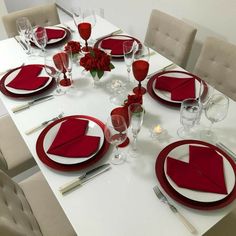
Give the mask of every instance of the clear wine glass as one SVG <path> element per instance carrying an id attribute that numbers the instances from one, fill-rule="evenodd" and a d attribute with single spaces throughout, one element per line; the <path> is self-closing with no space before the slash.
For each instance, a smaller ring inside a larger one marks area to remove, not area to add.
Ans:
<path id="1" fill-rule="evenodd" d="M 125 160 L 125 154 L 120 152 L 118 147 L 121 143 L 125 142 L 124 141 L 127 137 L 127 128 L 125 120 L 122 116 L 118 115 L 111 115 L 108 119 L 106 123 L 104 132 L 106 140 L 110 143 L 114 145 L 115 145 L 116 150 L 114 155 L 111 160 L 111 163 L 114 164 L 120 164 L 124 162 Z"/>
<path id="2" fill-rule="evenodd" d="M 150 52 L 149 47 L 148 47 L 143 44 L 138 44 L 137 49 L 134 55 L 134 61 L 132 64 L 132 68 L 135 79 L 139 82 L 138 86 L 133 89 L 133 92 L 136 94 L 142 94 L 142 95 L 146 93 L 146 89 L 143 87 L 142 87 L 141 83 L 146 77 L 148 73 L 149 68 L 149 64 Z"/>
<path id="3" fill-rule="evenodd" d="M 64 67 L 68 73 L 68 75 L 70 80 L 71 86 L 73 82 L 72 77 L 73 60 L 72 50 L 69 46 L 66 51 L 65 49 L 65 51 L 67 55 L 66 60 L 63 60 L 64 66 Z"/>
<path id="4" fill-rule="evenodd" d="M 124 58 L 127 69 L 128 75 L 128 80 L 130 84 L 131 82 L 130 77 L 131 67 L 134 60 L 134 55 L 136 50 L 137 44 L 135 41 L 131 40 L 127 41 L 126 40 L 123 44 L 123 50 Z"/>
<path id="5" fill-rule="evenodd" d="M 35 28 L 34 26 L 33 33 L 33 40 L 36 45 L 36 46 L 40 48 L 42 52 L 42 56 L 44 55 L 46 46 L 48 41 L 47 32 L 46 34 L 46 29 L 44 27 L 36 26 Z"/>
<path id="6" fill-rule="evenodd" d="M 132 131 L 133 137 L 132 147 L 133 151 L 136 151 L 137 149 L 137 141 L 138 133 L 140 132 L 143 122 L 144 114 L 144 110 L 141 104 L 137 103 L 134 103 L 129 105 L 129 112 L 130 126 Z"/>
<path id="7" fill-rule="evenodd" d="M 26 43 L 27 49 L 26 53 L 29 55 L 31 54 L 32 50 L 31 44 L 30 41 L 32 37 L 32 32 L 33 30 L 30 22 L 28 18 L 26 17 L 19 17 L 21 18 L 17 18 L 16 23 L 17 30 L 20 36 L 22 41 Z"/>
<path id="8" fill-rule="evenodd" d="M 217 93 L 219 94 L 213 94 L 208 101 L 204 110 L 205 110 L 205 115 L 206 117 L 211 123 L 210 127 L 206 130 L 203 130 L 201 133 L 201 137 L 208 140 L 214 141 L 217 138 L 212 130 L 212 127 L 214 123 L 224 120 L 227 115 L 228 111 L 229 103 L 229 99 L 227 96 Z"/>
<path id="9" fill-rule="evenodd" d="M 184 138 L 193 138 L 194 134 L 191 131 L 191 130 L 197 122 L 198 121 L 201 109 L 201 106 L 198 100 L 199 99 L 186 99 L 181 103 L 180 114 L 180 122 L 182 125 L 182 127 L 178 129 L 177 134 L 178 132 L 179 137 Z"/>
<path id="10" fill-rule="evenodd" d="M 61 88 L 60 84 L 60 80 L 61 70 L 59 70 L 55 64 L 53 57 L 55 54 L 55 52 L 46 52 L 44 55 L 44 67 L 47 74 L 52 77 L 55 78 L 57 86 L 55 93 L 55 95 L 62 95 L 66 92 Z"/>

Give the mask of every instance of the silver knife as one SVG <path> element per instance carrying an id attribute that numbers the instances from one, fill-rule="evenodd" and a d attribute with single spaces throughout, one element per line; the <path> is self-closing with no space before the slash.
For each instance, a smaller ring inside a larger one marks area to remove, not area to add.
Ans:
<path id="1" fill-rule="evenodd" d="M 13 108 L 12 109 L 13 112 L 15 113 L 28 108 L 33 105 L 39 104 L 39 103 L 50 100 L 54 98 L 54 95 L 46 95 L 48 96 L 41 97 L 29 102 L 22 105 L 17 106 Z"/>
<path id="2" fill-rule="evenodd" d="M 81 176 L 78 177 L 67 183 L 63 185 L 59 188 L 59 191 L 63 194 L 77 187 L 78 186 L 80 186 L 89 180 L 90 180 L 95 177 L 103 173 L 111 168 L 111 166 L 108 162 L 107 164 L 104 164 L 93 169 L 88 171 Z"/>

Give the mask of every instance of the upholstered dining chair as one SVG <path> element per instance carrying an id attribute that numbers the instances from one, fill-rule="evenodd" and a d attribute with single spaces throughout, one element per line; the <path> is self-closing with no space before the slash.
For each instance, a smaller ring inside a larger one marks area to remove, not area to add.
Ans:
<path id="1" fill-rule="evenodd" d="M 236 45 L 234 45 L 225 41 L 218 39 L 214 37 L 209 37 L 205 41 L 193 71 L 193 73 L 197 75 L 202 79 L 219 91 L 223 93 L 232 99 L 236 101 Z"/>
<path id="2" fill-rule="evenodd" d="M 25 235 L 34 236 L 69 236 L 76 235 L 71 225 L 60 206 L 47 183 L 41 172 L 38 172 L 19 183 L 16 183 L 7 175 L 4 172 L 0 171 L 0 231 L 1 235 L 10 236 L 21 236 Z"/>
<path id="3" fill-rule="evenodd" d="M 14 176 L 30 168 L 36 164 L 31 154 L 23 140 L 20 135 L 17 129 L 9 115 L 5 115 L 0 117 L 0 169 L 1 169 L 9 175 Z"/>
<path id="4" fill-rule="evenodd" d="M 38 25 L 43 26 L 47 26 L 59 24 L 60 22 L 59 16 L 57 10 L 55 2 L 54 4 L 47 4 L 34 7 L 14 12 L 8 14 L 3 16 L 2 18 L 3 24 L 7 33 L 8 37 L 12 37 L 18 34 L 16 27 L 16 19 L 24 16 L 28 18 L 33 26 Z"/>
<path id="5" fill-rule="evenodd" d="M 158 10 L 153 9 L 151 13 L 147 30 L 145 38 L 145 44 L 158 52 L 172 61 L 176 64 L 182 67 L 185 67 L 191 50 L 192 46 L 197 30 L 190 25 L 176 18 Z"/>

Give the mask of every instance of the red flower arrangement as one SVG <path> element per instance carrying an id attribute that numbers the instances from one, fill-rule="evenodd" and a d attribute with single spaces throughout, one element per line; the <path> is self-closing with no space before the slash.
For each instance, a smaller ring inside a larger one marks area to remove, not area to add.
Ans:
<path id="1" fill-rule="evenodd" d="M 142 98 L 142 94 L 131 94 L 133 95 L 128 95 L 127 100 L 124 101 L 124 106 L 127 107 L 131 104 L 136 103 L 142 104 L 143 102 Z"/>
<path id="2" fill-rule="evenodd" d="M 110 56 L 108 55 L 103 51 L 97 48 L 94 48 L 89 50 L 89 52 L 85 54 L 85 56 L 80 59 L 80 65 L 84 67 L 86 71 L 90 71 L 90 74 L 94 77 L 97 75 L 99 79 L 103 76 L 105 70 L 106 71 L 112 71 L 110 70 L 114 68 L 114 66 L 111 62 Z"/>
<path id="3" fill-rule="evenodd" d="M 72 53 L 72 54 L 76 54 L 81 52 L 81 46 L 79 42 L 75 41 L 70 41 L 66 44 L 65 48 L 65 52 L 66 51 L 70 49 L 71 49 Z"/>

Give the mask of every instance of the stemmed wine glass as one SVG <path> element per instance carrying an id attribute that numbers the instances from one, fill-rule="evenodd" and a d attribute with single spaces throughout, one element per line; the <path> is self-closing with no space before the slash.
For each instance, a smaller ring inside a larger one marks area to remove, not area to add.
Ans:
<path id="1" fill-rule="evenodd" d="M 132 131 L 133 137 L 132 147 L 133 151 L 136 151 L 137 149 L 137 141 L 138 133 L 140 132 L 143 122 L 144 114 L 144 110 L 141 104 L 137 103 L 134 103 L 129 105 L 129 112 L 130 126 Z"/>
<path id="2" fill-rule="evenodd" d="M 123 53 L 125 62 L 127 69 L 128 75 L 128 79 L 129 83 L 131 82 L 130 78 L 131 66 L 134 60 L 134 54 L 136 50 L 137 44 L 136 42 L 132 40 L 128 40 L 123 43 Z"/>
<path id="3" fill-rule="evenodd" d="M 32 36 L 32 32 L 33 30 L 30 22 L 28 18 L 26 17 L 19 17 L 21 18 L 17 18 L 16 23 L 17 31 L 18 31 L 22 41 L 26 43 L 27 49 L 26 53 L 30 55 L 32 51 L 31 45 L 30 42 Z"/>
<path id="4" fill-rule="evenodd" d="M 119 144 L 123 143 L 127 136 L 127 128 L 126 123 L 123 117 L 119 115 L 111 115 L 108 119 L 106 123 L 104 132 L 106 140 L 110 143 L 114 145 L 115 145 L 116 150 L 114 155 L 111 160 L 111 163 L 114 164 L 119 164 L 123 163 L 125 159 L 125 155 L 119 151 L 119 147 L 118 149 Z"/>
<path id="5" fill-rule="evenodd" d="M 150 52 L 149 47 L 146 46 L 142 44 L 138 44 L 137 49 L 134 55 L 134 61 L 132 64 L 132 68 L 135 79 L 139 82 L 138 86 L 133 89 L 133 92 L 136 94 L 142 94 L 142 95 L 146 93 L 146 89 L 143 87 L 142 87 L 141 83 L 146 77 L 148 73 L 149 68 L 149 64 Z"/>
<path id="6" fill-rule="evenodd" d="M 44 67 L 47 74 L 52 77 L 55 78 L 57 84 L 57 88 L 55 92 L 55 95 L 62 95 L 66 92 L 64 91 L 63 91 L 60 85 L 60 80 L 61 70 L 58 69 L 53 59 L 53 57 L 55 54 L 55 52 L 46 52 L 44 55 Z"/>
<path id="7" fill-rule="evenodd" d="M 48 39 L 47 35 L 46 30 L 45 28 L 40 26 L 40 27 L 38 26 L 36 27 L 34 27 L 33 32 L 33 40 L 36 45 L 36 46 L 40 48 L 42 52 L 42 56 L 45 52 L 45 50 L 48 40 Z"/>
<path id="8" fill-rule="evenodd" d="M 86 9 L 82 11 L 81 9 L 78 9 L 76 13 L 75 11 L 73 14 L 73 18 L 76 25 L 78 29 L 80 35 L 83 40 L 85 40 L 85 47 L 82 48 L 82 51 L 87 52 L 89 51 L 88 40 L 89 39 L 91 35 L 92 27 L 95 25 L 96 21 L 95 15 L 93 10 L 91 9 Z"/>
<path id="9" fill-rule="evenodd" d="M 201 137 L 210 140 L 214 141 L 216 138 L 214 132 L 212 131 L 212 127 L 214 123 L 221 121 L 227 116 L 229 104 L 229 99 L 227 96 L 217 93 L 219 94 L 213 94 L 208 101 L 204 110 L 205 110 L 205 115 L 206 117 L 211 123 L 210 127 L 206 130 L 203 130 L 201 133 Z"/>
<path id="10" fill-rule="evenodd" d="M 69 88 L 71 86 L 71 82 L 70 78 L 68 78 L 66 74 L 68 71 L 69 66 L 71 62 L 71 59 L 68 54 L 64 51 L 57 53 L 53 55 L 53 60 L 56 67 L 62 74 L 63 72 L 63 78 L 64 79 L 60 80 L 60 85 L 64 87 L 65 88 Z"/>
<path id="11" fill-rule="evenodd" d="M 182 125 L 182 127 L 178 129 L 177 134 L 182 138 L 192 138 L 193 134 L 192 135 L 191 130 L 197 122 L 198 122 L 201 109 L 201 105 L 197 99 L 191 99 L 193 98 L 189 99 L 184 99 L 186 100 L 182 101 L 180 111 L 180 122 Z"/>

